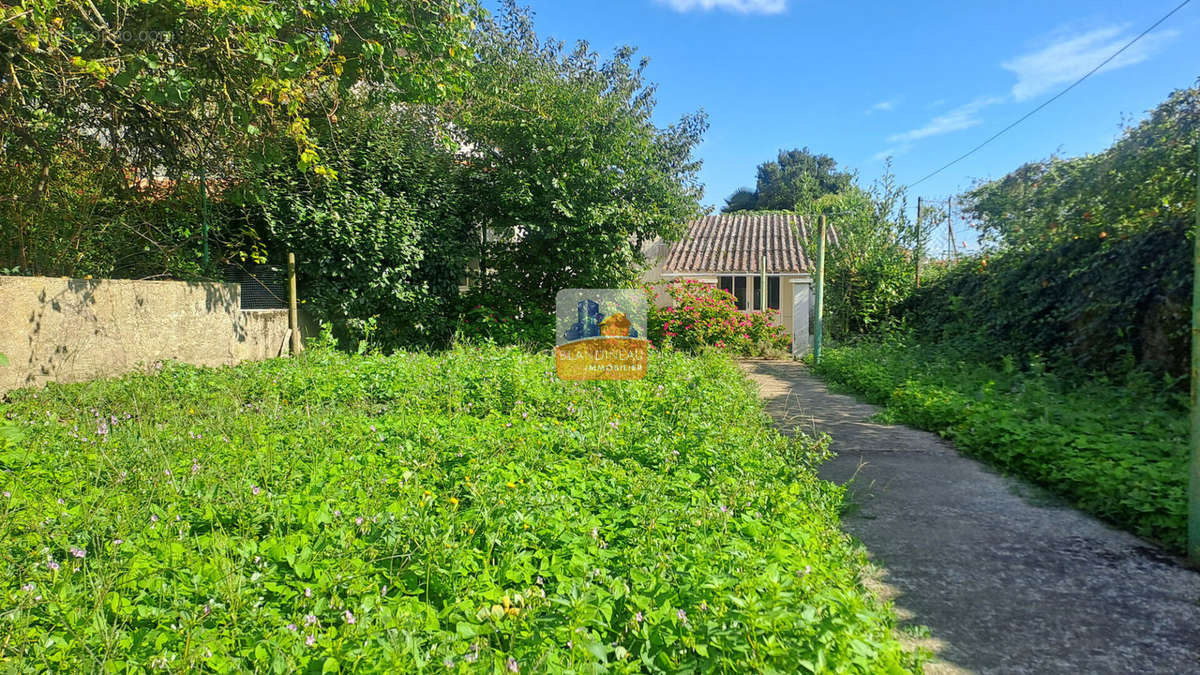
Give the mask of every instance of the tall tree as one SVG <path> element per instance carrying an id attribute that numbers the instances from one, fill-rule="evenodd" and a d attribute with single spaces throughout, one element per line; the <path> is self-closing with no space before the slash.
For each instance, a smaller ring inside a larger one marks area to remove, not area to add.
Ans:
<path id="1" fill-rule="evenodd" d="M 729 198 L 723 211 L 728 212 L 743 210 L 806 210 L 805 207 L 824 195 L 841 193 L 853 184 L 854 173 L 838 170 L 836 161 L 828 155 L 812 153 L 808 148 L 798 150 L 780 151 L 776 160 L 760 164 L 757 170 L 757 184 L 752 200 L 740 191 Z"/>
<path id="2" fill-rule="evenodd" d="M 323 173 L 330 171 L 311 128 L 314 120 L 336 119 L 340 99 L 353 88 L 365 89 L 373 98 L 393 102 L 431 101 L 451 96 L 464 87 L 472 55 L 466 44 L 477 8 L 473 0 L 381 0 L 377 2 L 330 2 L 323 0 L 241 0 L 235 3 L 188 0 L 23 0 L 0 6 L 0 186 L 21 188 L 18 198 L 6 201 L 2 218 L 16 224 L 16 242 L 0 241 L 0 255 L 12 252 L 16 266 L 31 266 L 30 241 L 56 241 L 34 232 L 46 215 L 66 211 L 55 196 L 68 195 L 80 169 L 86 167 L 85 182 L 103 182 L 103 194 L 129 187 L 129 172 L 195 180 L 203 174 L 230 177 L 263 139 L 277 134 L 289 138 L 300 167 Z M 106 226 L 103 213 L 98 224 L 86 218 L 61 224 L 65 233 Z M 154 241 L 154 229 L 142 228 L 138 235 Z"/>
<path id="3" fill-rule="evenodd" d="M 563 288 L 616 286 L 635 282 L 641 264 L 640 242 L 676 233 L 679 224 L 699 213 L 698 161 L 691 154 L 707 125 L 703 113 L 684 116 L 678 123 L 660 129 L 653 123 L 654 87 L 644 79 L 645 60 L 635 61 L 635 49 L 622 46 L 605 62 L 583 42 L 568 52 L 561 43 L 538 40 L 528 12 L 507 1 L 497 21 L 483 24 L 477 33 L 479 58 L 474 83 L 457 126 L 464 138 L 464 161 L 472 166 L 475 213 L 480 225 L 481 280 L 485 288 L 509 294 L 517 307 L 550 309 L 557 291 Z"/>

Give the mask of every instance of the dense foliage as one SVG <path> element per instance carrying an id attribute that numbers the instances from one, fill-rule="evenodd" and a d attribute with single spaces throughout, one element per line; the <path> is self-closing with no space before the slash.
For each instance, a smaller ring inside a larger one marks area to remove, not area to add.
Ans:
<path id="1" fill-rule="evenodd" d="M 703 114 L 687 115 L 676 124 L 661 129 L 653 123 L 654 87 L 644 80 L 645 61 L 636 62 L 634 49 L 622 46 L 605 62 L 583 42 L 568 52 L 561 43 L 538 39 L 528 13 L 509 4 L 497 23 L 484 23 L 477 34 L 479 59 L 474 83 L 457 126 L 468 147 L 464 160 L 470 164 L 471 212 L 481 227 L 477 241 L 480 274 L 475 284 L 496 308 L 519 317 L 524 311 L 552 310 L 555 294 L 563 288 L 627 287 L 637 280 L 642 263 L 640 242 L 674 235 L 681 224 L 699 213 L 698 163 L 691 154 L 707 124 Z"/>
<path id="2" fill-rule="evenodd" d="M 1187 372 L 1191 279 L 1191 233 L 1197 194 L 1197 140 L 1200 136 L 1200 87 L 1177 91 L 1109 149 L 1097 155 L 1025 165 L 1005 178 L 978 186 L 968 195 L 969 211 L 980 217 L 983 236 L 999 247 L 952 269 L 942 280 L 923 286 L 903 307 L 903 317 L 929 339 L 965 339 L 974 342 L 977 358 L 995 361 L 1005 355 L 1045 358 L 1052 367 L 1073 371 L 1076 377 L 1089 374 L 1125 375 L 1137 369 L 1177 378 Z"/>
<path id="3" fill-rule="evenodd" d="M 869 191 L 854 184 L 837 194 L 828 194 L 807 205 L 808 213 L 826 213 L 831 233 L 826 249 L 825 268 L 825 300 L 827 334 L 842 337 L 865 333 L 885 326 L 893 319 L 896 308 L 914 288 L 916 272 L 912 252 L 918 239 L 917 226 L 927 227 L 931 220 L 911 222 L 905 217 L 903 194 L 888 171 Z M 819 234 L 814 215 L 805 246 L 810 255 L 815 257 Z"/>
<path id="4" fill-rule="evenodd" d="M 652 343 L 661 347 L 697 351 L 707 347 L 742 356 L 781 356 L 787 353 L 790 343 L 790 339 L 775 310 L 741 312 L 737 309 L 736 298 L 727 291 L 694 280 L 680 279 L 669 282 L 664 289 L 673 303 L 665 308 L 656 306 L 657 292 L 653 290 L 649 305 L 648 328 Z"/>
<path id="5" fill-rule="evenodd" d="M 0 186 L 0 218 L 14 226 L 0 229 L 0 267 L 42 274 L 107 274 L 105 255 L 136 256 L 147 248 L 152 257 L 198 242 L 186 226 L 175 226 L 168 213 L 124 214 L 134 200 L 133 178 L 149 179 L 159 185 L 237 180 L 249 159 L 273 138 L 288 138 L 294 150 L 287 160 L 329 176 L 322 149 L 310 131 L 313 121 L 332 119 L 342 96 L 356 89 L 381 102 L 435 101 L 462 90 L 471 53 L 466 47 L 476 7 L 471 1 L 455 0 L 331 3 L 309 0 L 181 3 L 162 0 L 110 0 L 93 3 L 24 0 L 0 7 Z M 159 273 L 180 274 L 180 264 L 169 254 Z M 140 265 L 114 266 L 114 271 L 135 276 L 146 270 Z M 54 256 L 54 249 L 73 244 L 76 256 Z M 196 263 L 184 250 L 182 264 Z"/>
<path id="6" fill-rule="evenodd" d="M 895 335 L 884 342 L 864 342 L 825 350 L 816 371 L 831 381 L 862 393 L 872 402 L 886 403 L 889 420 L 940 433 L 968 453 L 1051 489 L 1078 507 L 1179 553 L 1185 549 L 1187 514 L 1186 485 L 1189 431 L 1184 397 L 1165 395 L 1145 381 L 1117 389 L 1099 382 L 1082 385 L 1055 377 L 1039 362 L 1023 372 L 1011 358 L 1001 368 L 975 363 L 971 352 L 946 343 L 924 343 Z"/>
<path id="7" fill-rule="evenodd" d="M 891 636 L 892 616 L 876 606 L 857 578 L 864 559 L 836 527 L 841 490 L 814 477 L 821 445 L 776 433 L 737 366 L 721 357 L 654 356 L 646 381 L 574 385 L 554 378 L 550 358 L 501 349 L 462 349 L 435 356 L 350 357 L 319 349 L 300 358 L 215 370 L 168 366 L 157 374 L 13 393 L 0 412 L 17 423 L 26 441 L 0 450 L 1 661 L 15 672 L 131 670 L 477 672 L 678 672 L 682 671 L 899 672 L 917 665 Z"/>
<path id="8" fill-rule="evenodd" d="M 825 195 L 838 194 L 850 188 L 853 182 L 853 173 L 838 170 L 836 161 L 828 155 L 813 153 L 807 148 L 779 152 L 776 160 L 762 163 L 757 168 L 756 190 L 740 189 L 727 199 L 723 212 L 754 210 L 794 210 L 805 212 L 803 207 Z"/>
<path id="9" fill-rule="evenodd" d="M 1180 220 L 1147 226 L 1136 232 L 1112 237 L 1084 236 L 1039 249 L 1011 250 L 958 264 L 936 283 L 923 285 L 903 306 L 905 320 L 930 340 L 965 340 L 972 343 L 978 359 L 997 361 L 1004 355 L 1045 360 L 1058 371 L 1078 377 L 1093 374 L 1121 376 L 1140 369 L 1158 376 L 1186 376 L 1189 352 L 1191 285 L 1191 221 Z"/>
<path id="10" fill-rule="evenodd" d="M 341 338 L 391 346 L 399 344 L 444 345 L 452 337 L 458 308 L 458 287 L 465 279 L 470 252 L 464 245 L 473 231 L 461 189 L 463 169 L 437 140 L 437 132 L 417 111 L 401 112 L 350 106 L 337 126 L 324 125 L 318 137 L 338 151 L 327 163 L 340 177 L 330 181 L 287 162 L 267 165 L 249 195 L 250 219 L 262 218 L 254 229 L 263 239 L 255 243 L 273 251 L 295 251 L 298 260 L 301 297 L 316 319 L 335 325 Z"/>
<path id="11" fill-rule="evenodd" d="M 980 184 L 967 194 L 968 212 L 976 217 L 983 240 L 1013 250 L 1044 250 L 1046 245 L 1102 236 L 1117 238 L 1165 223 L 1193 218 L 1196 195 L 1197 143 L 1200 138 L 1200 85 L 1175 91 L 1142 122 L 1125 130 L 1121 138 L 1105 152 L 1071 159 L 1052 158 L 1045 161 L 1026 164 L 1001 179 Z"/>

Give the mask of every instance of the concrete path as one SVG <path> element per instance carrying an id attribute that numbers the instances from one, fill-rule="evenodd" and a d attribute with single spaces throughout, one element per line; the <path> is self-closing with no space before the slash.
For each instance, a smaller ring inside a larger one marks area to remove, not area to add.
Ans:
<path id="1" fill-rule="evenodd" d="M 893 601 L 903 626 L 927 626 L 933 638 L 924 641 L 939 654 L 929 672 L 1036 673 L 1200 673 L 1200 575 L 1141 540 L 1061 504 L 1032 485 L 1001 476 L 977 462 L 959 455 L 952 445 L 932 433 L 868 422 L 880 409 L 831 392 L 801 364 L 779 361 L 746 361 L 742 366 L 759 385 L 768 411 L 783 431 L 828 432 L 837 456 L 822 467 L 821 476 L 839 484 L 851 482 L 844 528 L 864 544 L 880 569 L 876 590 Z"/>

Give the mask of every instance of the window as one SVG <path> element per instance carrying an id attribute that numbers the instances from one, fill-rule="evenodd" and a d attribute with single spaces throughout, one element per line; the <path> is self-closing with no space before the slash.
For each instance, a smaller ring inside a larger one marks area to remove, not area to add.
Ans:
<path id="1" fill-rule="evenodd" d="M 723 276 L 718 278 L 718 287 L 734 295 L 737 300 L 736 304 L 737 309 L 745 311 L 750 307 L 757 311 L 762 309 L 762 300 L 760 286 L 760 277 L 756 276 L 749 277 L 749 285 L 747 276 Z M 781 301 L 780 293 L 781 281 L 779 276 L 768 276 L 767 281 L 767 305 L 770 309 L 779 310 Z"/>
<path id="2" fill-rule="evenodd" d="M 722 290 L 729 292 L 735 296 L 737 309 L 741 310 L 745 310 L 747 306 L 747 289 L 745 276 L 721 276 L 718 281 L 718 287 Z"/>

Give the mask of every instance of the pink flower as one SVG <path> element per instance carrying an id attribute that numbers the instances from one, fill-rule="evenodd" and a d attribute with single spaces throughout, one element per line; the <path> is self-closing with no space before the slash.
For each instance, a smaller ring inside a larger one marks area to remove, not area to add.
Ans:
<path id="1" fill-rule="evenodd" d="M 506 665 L 508 670 L 513 673 L 519 673 L 519 664 L 514 658 L 510 656 L 507 660 Z"/>
<path id="2" fill-rule="evenodd" d="M 256 485 L 252 485 L 251 490 L 252 494 L 256 496 L 260 495 L 260 488 Z"/>
<path id="3" fill-rule="evenodd" d="M 347 624 L 356 624 L 356 618 L 348 608 L 344 614 L 345 620 Z"/>
<path id="4" fill-rule="evenodd" d="M 305 644 L 309 647 L 313 647 L 316 642 L 315 636 L 310 634 L 306 637 Z"/>
<path id="5" fill-rule="evenodd" d="M 86 551 L 83 549 L 75 547 L 68 549 L 72 555 L 77 558 L 84 558 L 86 555 Z"/>

